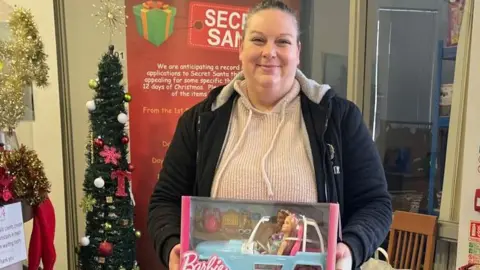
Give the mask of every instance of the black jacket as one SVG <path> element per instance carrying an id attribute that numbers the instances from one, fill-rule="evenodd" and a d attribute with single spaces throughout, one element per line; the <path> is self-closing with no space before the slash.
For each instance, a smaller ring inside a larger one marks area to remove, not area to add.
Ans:
<path id="1" fill-rule="evenodd" d="M 301 107 L 311 146 L 315 170 L 319 202 L 336 202 L 340 204 L 342 228 L 340 239 L 352 249 L 353 263 L 355 270 L 371 256 L 384 240 L 391 224 L 392 217 L 391 198 L 388 192 L 384 172 L 379 155 L 369 131 L 363 121 L 360 110 L 351 102 L 336 96 L 330 89 L 318 104 L 311 100 L 301 91 Z M 169 252 L 179 242 L 180 230 L 181 195 L 210 197 L 215 171 L 226 134 L 236 93 L 232 94 L 228 101 L 212 112 L 212 105 L 222 89 L 222 86 L 212 90 L 206 99 L 185 112 L 179 119 L 176 130 L 163 162 L 163 167 L 159 175 L 159 180 L 152 195 L 149 209 L 148 228 L 154 242 L 155 248 L 163 264 L 168 265 Z"/>

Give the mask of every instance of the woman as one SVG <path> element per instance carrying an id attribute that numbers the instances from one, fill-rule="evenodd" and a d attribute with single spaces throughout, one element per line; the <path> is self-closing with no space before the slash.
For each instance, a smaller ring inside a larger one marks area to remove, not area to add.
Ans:
<path id="1" fill-rule="evenodd" d="M 251 10 L 247 18 L 239 56 L 243 70 L 227 85 L 213 89 L 206 99 L 183 114 L 180 118 L 151 199 L 148 226 L 154 240 L 155 248 L 164 264 L 175 270 L 179 268 L 180 205 L 182 195 L 204 196 L 214 198 L 306 202 L 338 202 L 341 209 L 342 230 L 337 250 L 337 260 L 351 261 L 355 270 L 371 256 L 386 237 L 392 218 L 391 201 L 379 155 L 359 110 L 353 103 L 336 96 L 328 85 L 321 85 L 307 78 L 298 69 L 300 50 L 298 22 L 292 10 L 280 1 L 264 1 Z"/>
<path id="2" fill-rule="evenodd" d="M 268 254 L 277 254 L 280 246 L 281 246 L 285 233 L 288 232 L 293 231 L 293 228 L 289 227 L 286 227 L 285 224 L 287 221 L 288 217 L 293 216 L 288 210 L 284 210 L 282 209 L 277 212 L 276 223 L 276 228 L 275 233 L 274 233 L 269 237 L 268 244 L 269 249 L 267 251 Z"/>

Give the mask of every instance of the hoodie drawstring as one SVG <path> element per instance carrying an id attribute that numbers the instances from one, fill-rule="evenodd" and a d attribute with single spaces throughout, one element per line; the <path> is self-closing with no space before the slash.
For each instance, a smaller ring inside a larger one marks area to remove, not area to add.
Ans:
<path id="1" fill-rule="evenodd" d="M 215 181 L 212 191 L 211 197 L 216 199 L 219 183 L 221 180 L 226 167 L 228 166 L 228 164 L 233 157 L 239 146 L 245 136 L 247 130 L 252 118 L 253 112 L 250 108 L 249 110 L 249 114 L 244 128 L 237 142 L 231 152 L 228 156 L 225 161 L 225 164 L 219 172 L 217 181 Z"/>
<path id="2" fill-rule="evenodd" d="M 268 149 L 261 161 L 261 169 L 263 181 L 264 181 L 267 187 L 267 190 L 269 198 L 272 198 L 274 194 L 273 191 L 272 184 L 270 180 L 266 171 L 266 161 L 274 146 L 277 138 L 282 126 L 283 126 L 285 119 L 285 114 L 287 102 L 284 102 L 282 106 L 281 119 L 281 120 L 277 127 Z"/>

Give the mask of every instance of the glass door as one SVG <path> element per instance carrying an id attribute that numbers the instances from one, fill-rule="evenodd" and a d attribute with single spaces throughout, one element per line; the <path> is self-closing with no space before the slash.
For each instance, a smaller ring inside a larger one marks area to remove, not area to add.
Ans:
<path id="1" fill-rule="evenodd" d="M 383 161 L 389 189 L 392 195 L 394 210 L 399 210 L 432 214 L 436 214 L 440 205 L 442 182 L 440 173 L 431 174 L 431 160 L 432 152 L 436 155 L 446 150 L 446 136 L 432 137 L 432 125 L 439 112 L 433 108 L 438 108 L 439 87 L 438 78 L 438 45 L 445 35 L 448 23 L 448 0 L 368 0 L 367 16 L 364 89 L 363 104 L 363 111 Z M 453 80 L 454 64 L 444 64 L 445 73 L 444 80 Z M 444 149 L 438 149 L 439 145 L 444 145 Z M 436 172 L 436 161 L 434 167 Z"/>

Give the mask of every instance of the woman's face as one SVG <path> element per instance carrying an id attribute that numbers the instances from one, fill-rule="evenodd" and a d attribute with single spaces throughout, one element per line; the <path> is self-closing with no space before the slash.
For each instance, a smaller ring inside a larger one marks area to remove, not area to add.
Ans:
<path id="1" fill-rule="evenodd" d="M 294 221 L 293 223 L 293 218 L 292 216 L 288 216 L 285 220 L 284 225 L 283 223 L 282 230 L 280 230 L 284 233 L 290 233 L 293 229 Z"/>
<path id="2" fill-rule="evenodd" d="M 291 15 L 279 10 L 272 9 L 257 12 L 249 19 L 244 39 L 240 47 L 240 52 L 239 56 L 246 79 L 257 83 L 263 87 L 268 88 L 285 85 L 292 82 L 299 62 L 300 49 L 300 45 L 297 40 L 298 33 L 296 21 Z"/>

